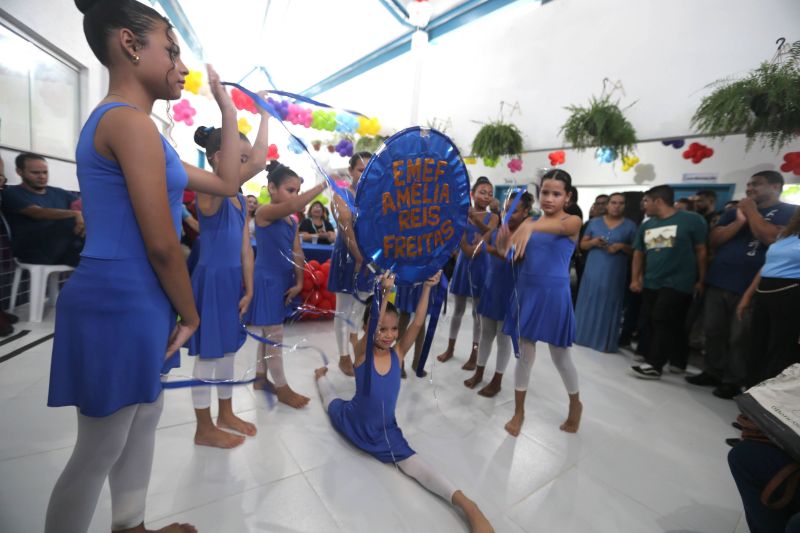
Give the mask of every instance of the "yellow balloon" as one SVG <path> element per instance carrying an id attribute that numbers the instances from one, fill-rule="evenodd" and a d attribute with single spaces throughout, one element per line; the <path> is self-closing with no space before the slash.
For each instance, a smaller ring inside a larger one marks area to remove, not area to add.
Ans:
<path id="1" fill-rule="evenodd" d="M 314 202 L 318 201 L 324 205 L 328 205 L 329 201 L 328 197 L 322 193 L 321 193 L 315 197 L 312 202 Z"/>
<path id="2" fill-rule="evenodd" d="M 252 129 L 252 127 L 245 117 L 243 117 L 238 120 L 238 129 L 242 134 L 247 135 Z"/>
<path id="3" fill-rule="evenodd" d="M 184 89 L 194 94 L 199 94 L 200 88 L 202 84 L 202 72 L 198 71 L 191 70 L 185 78 L 185 82 Z"/>
<path id="4" fill-rule="evenodd" d="M 462 160 L 464 160 L 464 163 L 469 165 L 473 165 L 477 163 L 477 159 L 474 157 L 466 157 Z"/>
<path id="5" fill-rule="evenodd" d="M 626 172 L 635 166 L 640 162 L 639 158 L 635 156 L 625 156 L 623 160 L 622 170 Z"/>

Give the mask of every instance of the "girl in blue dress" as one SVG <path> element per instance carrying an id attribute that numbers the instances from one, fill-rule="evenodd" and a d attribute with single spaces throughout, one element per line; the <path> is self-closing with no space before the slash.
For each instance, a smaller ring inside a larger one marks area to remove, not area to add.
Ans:
<path id="1" fill-rule="evenodd" d="M 625 205 L 625 196 L 619 192 L 610 196 L 606 214 L 589 220 L 579 246 L 587 256 L 576 304 L 576 343 L 603 352 L 617 352 L 624 295 L 626 290 L 626 281 L 632 248 L 637 228 L 634 222 L 623 217 Z"/>
<path id="2" fill-rule="evenodd" d="M 571 176 L 563 170 L 555 169 L 544 174 L 541 181 L 540 202 L 543 215 L 537 220 L 528 220 L 512 235 L 507 225 L 500 228 L 497 249 L 504 258 L 510 249 L 514 250 L 513 260 L 520 263 L 515 289 L 503 327 L 504 334 L 519 337 L 520 352 L 515 371 L 515 413 L 504 428 L 513 436 L 519 435 L 524 419 L 524 404 L 537 341 L 548 343 L 552 359 L 562 379 L 569 397 L 569 411 L 566 421 L 560 426 L 560 430 L 575 433 L 579 427 L 582 410 L 579 394 L 577 371 L 572 360 L 570 348 L 575 338 L 575 325 L 570 288 L 569 265 L 581 227 L 581 217 L 565 214 L 564 209 L 570 197 Z"/>
<path id="3" fill-rule="evenodd" d="M 249 436 L 256 435 L 256 427 L 235 415 L 232 404 L 232 385 L 225 383 L 234 380 L 234 357 L 247 338 L 241 327 L 241 318 L 252 300 L 253 250 L 250 246 L 247 205 L 242 195 L 227 197 L 198 193 L 196 201 L 202 243 L 199 247 L 198 261 L 191 274 L 192 287 L 202 323 L 188 343 L 189 355 L 195 356 L 194 377 L 199 380 L 218 382 L 216 386 L 219 406 L 217 424 L 213 423 L 211 416 L 211 385 L 192 387 L 192 396 L 197 422 L 194 444 L 225 448 L 232 448 L 242 443 L 245 437 L 223 430 L 227 429 Z M 237 147 L 241 163 L 240 183 L 246 182 L 262 170 L 268 149 L 268 112 L 261 110 L 261 120 L 255 143 L 252 147 L 246 137 L 242 133 Z M 219 162 L 222 133 L 219 128 L 199 127 L 195 133 L 195 142 L 204 149 L 211 168 L 216 171 Z"/>
<path id="4" fill-rule="evenodd" d="M 53 490 L 46 515 L 45 532 L 82 532 L 88 530 L 101 489 L 107 478 L 112 497 L 112 531 L 144 532 L 145 501 L 152 463 L 156 428 L 163 406 L 161 371 L 177 362 L 177 356 L 167 360 L 198 329 L 199 321 L 185 261 L 179 242 L 182 192 L 186 188 L 222 196 L 234 195 L 239 185 L 236 110 L 214 71 L 209 68 L 209 84 L 222 113 L 222 152 L 217 175 L 181 162 L 176 152 L 158 131 L 150 116 L 155 101 L 179 99 L 188 70 L 182 62 L 176 37 L 168 21 L 151 8 L 135 0 L 78 0 L 76 4 L 84 14 L 84 32 L 92 51 L 109 72 L 109 92 L 84 124 L 75 153 L 86 227 L 86 242 L 80 263 L 63 288 L 57 303 L 48 406 L 76 406 L 78 433 L 76 445 Z M 193 526 L 173 523 L 159 532 L 194 532 Z"/>
<path id="5" fill-rule="evenodd" d="M 476 504 L 469 499 L 448 480 L 417 455 L 404 438 L 395 418 L 395 408 L 401 384 L 400 367 L 406 353 L 424 324 L 431 288 L 438 284 L 442 273 L 438 273 L 425 282 L 421 292 L 414 319 L 403 336 L 399 338 L 397 309 L 386 298 L 394 285 L 394 277 L 391 273 L 381 278 L 383 297 L 373 345 L 373 363 L 371 369 L 365 362 L 367 335 L 363 335 L 354 346 L 355 362 L 356 394 L 348 402 L 338 397 L 327 375 L 327 367 L 316 369 L 315 375 L 323 404 L 333 425 L 339 433 L 355 446 L 384 463 L 393 463 L 404 473 L 416 480 L 427 489 L 463 510 L 474 532 L 491 532 L 493 529 Z M 366 334 L 371 307 L 368 302 L 363 319 L 363 327 Z M 370 393 L 365 393 L 364 384 L 368 371 L 371 375 Z"/>
<path id="6" fill-rule="evenodd" d="M 350 354 L 350 347 L 357 339 L 359 317 L 364 308 L 363 301 L 370 295 L 373 280 L 366 266 L 355 237 L 353 215 L 345 202 L 337 194 L 334 198 L 333 212 L 337 225 L 336 238 L 332 254 L 328 282 L 328 291 L 336 293 L 336 311 L 334 317 L 334 329 L 339 355 L 339 369 L 348 376 L 354 376 L 352 360 Z M 372 154 L 368 152 L 357 152 L 349 160 L 348 172 L 352 182 L 345 192 L 349 201 L 354 204 L 357 184 Z"/>
<path id="7" fill-rule="evenodd" d="M 247 325 L 260 327 L 262 336 L 277 344 L 283 343 L 283 323 L 287 315 L 286 308 L 301 291 L 303 286 L 304 256 L 298 234 L 298 225 L 290 215 L 301 210 L 327 187 L 326 181 L 300 194 L 302 180 L 293 170 L 277 161 L 271 161 L 267 168 L 268 187 L 272 202 L 260 206 L 256 211 L 255 220 L 258 255 L 255 262 L 253 285 L 253 296 L 244 319 Z M 281 346 L 259 343 L 255 388 L 272 387 L 279 401 L 295 408 L 304 407 L 310 399 L 293 391 L 287 382 L 284 371 Z M 272 377 L 272 385 L 267 380 L 267 369 Z"/>
<path id="8" fill-rule="evenodd" d="M 484 397 L 494 397 L 501 389 L 502 378 L 510 358 L 512 349 L 511 338 L 503 332 L 503 322 L 507 313 L 516 277 L 513 266 L 504 256 L 499 255 L 496 246 L 498 230 L 494 230 L 485 240 L 488 255 L 490 259 L 482 294 L 477 311 L 480 316 L 481 334 L 478 352 L 478 359 L 475 374 L 464 382 L 465 386 L 471 389 L 476 387 L 482 380 L 495 338 L 497 339 L 497 358 L 495 374 L 489 384 L 477 392 Z M 533 205 L 533 197 L 529 192 L 524 192 L 508 222 L 509 231 L 513 234 L 528 216 Z M 508 196 L 504 210 L 508 210 L 518 193 L 514 191 Z"/>
<path id="9" fill-rule="evenodd" d="M 454 309 L 451 319 L 448 346 L 445 352 L 436 357 L 441 363 L 453 358 L 456 340 L 468 299 L 472 299 L 472 313 L 473 321 L 472 348 L 468 361 L 461 367 L 466 370 L 474 370 L 476 366 L 477 352 L 480 336 L 480 317 L 477 312 L 489 259 L 482 237 L 498 226 L 499 217 L 488 210 L 493 197 L 493 188 L 488 178 L 482 176 L 477 179 L 472 188 L 472 198 L 474 207 L 470 208 L 468 225 L 460 244 L 460 250 L 449 286 L 454 298 Z"/>

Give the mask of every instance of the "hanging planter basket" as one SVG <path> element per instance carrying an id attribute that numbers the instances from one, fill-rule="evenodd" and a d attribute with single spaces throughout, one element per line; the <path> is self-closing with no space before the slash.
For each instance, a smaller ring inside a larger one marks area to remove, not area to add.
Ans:
<path id="1" fill-rule="evenodd" d="M 517 155 L 521 153 L 523 148 L 523 142 L 520 130 L 513 124 L 508 124 L 501 121 L 497 121 L 482 126 L 472 143 L 472 156 L 477 157 L 496 162 L 500 157 L 508 155 Z"/>
<path id="2" fill-rule="evenodd" d="M 611 100 L 611 94 L 605 94 L 605 87 L 604 92 L 599 98 L 595 97 L 591 98 L 587 107 L 573 105 L 566 108 L 571 114 L 560 130 L 565 142 L 572 145 L 577 151 L 582 151 L 588 148 L 599 148 L 608 149 L 621 158 L 630 157 L 633 153 L 636 142 L 636 132 L 632 124 L 628 121 L 617 102 Z"/>
<path id="3" fill-rule="evenodd" d="M 780 150 L 800 133 L 800 40 L 785 48 L 779 39 L 779 49 L 772 61 L 763 63 L 741 80 L 722 80 L 709 85 L 716 88 L 711 94 L 703 98 L 691 121 L 692 127 L 699 133 L 713 137 L 724 137 L 728 135 L 745 133 L 748 151 L 757 140 L 772 150 Z"/>
<path id="4" fill-rule="evenodd" d="M 379 136 L 363 136 L 358 139 L 355 145 L 356 152 L 367 152 L 374 153 L 381 145 L 385 139 L 385 137 Z"/>

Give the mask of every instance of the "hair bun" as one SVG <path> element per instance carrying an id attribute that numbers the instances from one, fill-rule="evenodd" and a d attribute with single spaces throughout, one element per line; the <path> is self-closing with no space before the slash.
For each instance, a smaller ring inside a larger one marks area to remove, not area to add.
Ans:
<path id="1" fill-rule="evenodd" d="M 78 8 L 81 13 L 85 14 L 94 6 L 103 0 L 75 0 L 76 7 Z"/>
<path id="2" fill-rule="evenodd" d="M 207 127 L 201 126 L 196 129 L 194 136 L 194 142 L 202 148 L 206 148 L 209 136 L 214 130 L 214 127 Z"/>
<path id="3" fill-rule="evenodd" d="M 272 160 L 267 164 L 266 169 L 267 173 L 270 174 L 274 172 L 279 169 L 279 168 L 284 166 L 277 160 Z"/>

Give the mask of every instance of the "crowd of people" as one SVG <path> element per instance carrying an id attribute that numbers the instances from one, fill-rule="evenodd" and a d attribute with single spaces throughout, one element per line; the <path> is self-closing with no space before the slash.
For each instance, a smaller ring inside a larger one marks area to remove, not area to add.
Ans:
<path id="1" fill-rule="evenodd" d="M 263 109 L 254 143 L 237 132 L 236 108 L 209 66 L 209 85 L 220 110 L 221 127 L 198 127 L 194 141 L 205 150 L 208 171 L 182 162 L 148 117 L 155 101 L 179 98 L 187 72 L 169 20 L 136 0 L 78 0 L 88 44 L 109 73 L 109 91 L 84 124 L 76 151 L 81 198 L 47 184 L 47 161 L 35 154 L 21 154 L 14 163 L 23 183 L 3 190 L 3 212 L 10 225 L 14 255 L 22 262 L 76 266 L 58 299 L 48 405 L 77 407 L 78 441 L 52 492 L 46 519 L 46 532 L 87 530 L 104 483 L 110 481 L 113 531 L 144 532 L 145 501 L 153 456 L 155 429 L 164 405 L 161 376 L 179 364 L 178 350 L 185 346 L 194 360 L 192 397 L 196 418 L 195 444 L 229 449 L 238 446 L 259 429 L 236 415 L 231 395 L 235 359 L 248 334 L 258 339 L 253 387 L 274 394 L 281 403 L 302 410 L 314 401 L 292 389 L 282 362 L 287 307 L 304 289 L 304 244 L 333 244 L 327 289 L 337 294 L 333 328 L 340 372 L 355 379 L 353 399 L 338 398 L 323 366 L 313 373 L 331 426 L 347 441 L 383 463 L 390 463 L 463 512 L 473 532 L 493 531 L 481 508 L 411 448 L 393 414 L 405 372 L 404 357 L 415 345 L 411 367 L 417 376 L 431 291 L 446 275 L 452 300 L 447 348 L 436 358 L 441 364 L 456 359 L 456 342 L 468 303 L 472 314 L 471 349 L 461 368 L 473 373 L 463 383 L 486 398 L 498 395 L 513 351 L 514 412 L 504 428 L 516 437 L 524 426 L 526 397 L 538 342 L 546 345 L 566 391 L 566 416 L 559 429 L 568 433 L 579 432 L 583 408 L 572 343 L 603 352 L 627 350 L 640 361 L 629 370 L 637 378 L 656 380 L 666 371 L 685 374 L 692 346 L 703 354 L 703 372 L 685 378 L 693 386 L 714 386 L 713 394 L 726 399 L 800 361 L 798 318 L 800 310 L 800 210 L 779 200 L 784 178 L 776 171 L 759 171 L 748 180 L 745 197 L 719 210 L 714 190 L 699 191 L 693 198 L 675 200 L 673 188 L 660 184 L 643 193 L 641 225 L 625 217 L 627 194 L 598 195 L 584 223 L 571 175 L 560 168 L 545 172 L 533 193 L 516 191 L 502 202 L 495 198 L 492 183 L 483 176 L 473 181 L 467 226 L 449 268 L 416 286 L 395 288 L 393 274 L 375 275 L 358 246 L 353 228 L 355 189 L 372 154 L 359 151 L 348 161 L 349 187 L 333 198 L 332 215 L 317 198 L 327 187 L 325 182 L 301 191 L 302 177 L 277 160 L 266 166 L 270 203 L 242 194 L 240 187 L 265 168 L 269 117 Z M 487 384 L 478 389 L 496 344 L 495 372 Z M 376 319 L 369 297 L 377 289 L 383 296 Z M 191 533 L 191 524 L 172 524 L 161 531 Z M 211 418 L 212 388 L 217 391 L 218 420 Z M 375 338 L 366 338 L 370 317 L 377 322 Z M 573 268 L 579 285 L 571 286 Z"/>

